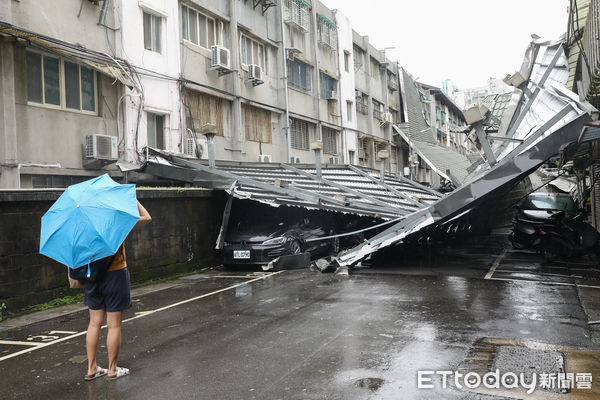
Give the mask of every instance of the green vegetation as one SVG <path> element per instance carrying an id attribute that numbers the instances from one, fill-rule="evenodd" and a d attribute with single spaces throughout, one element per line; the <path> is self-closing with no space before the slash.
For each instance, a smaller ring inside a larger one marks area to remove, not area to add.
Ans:
<path id="1" fill-rule="evenodd" d="M 2 302 L 0 305 L 0 321 L 4 320 L 8 315 L 7 311 L 6 313 L 7 307 L 6 303 Z"/>
<path id="2" fill-rule="evenodd" d="M 54 299 L 48 302 L 29 307 L 26 310 L 26 312 L 30 312 L 46 310 L 65 305 L 73 304 L 79 302 L 83 301 L 84 297 L 84 292 L 79 294 L 70 296 L 66 296 Z"/>

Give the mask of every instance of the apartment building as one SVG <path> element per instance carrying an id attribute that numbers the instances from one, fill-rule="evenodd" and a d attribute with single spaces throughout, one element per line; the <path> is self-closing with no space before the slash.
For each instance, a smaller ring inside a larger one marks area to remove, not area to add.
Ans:
<path id="1" fill-rule="evenodd" d="M 402 174 L 408 162 L 407 147 L 397 140 L 394 125 L 406 122 L 407 115 L 400 84 L 400 68 L 370 43 L 369 38 L 354 31 L 350 20 L 337 10 L 330 10 L 317 0 L 141 0 L 137 1 L 59 0 L 54 2 L 8 1 L 0 4 L 1 66 L 0 95 L 2 119 L 0 126 L 0 187 L 63 187 L 108 170 L 118 177 L 117 160 L 122 168 L 145 161 L 147 146 L 194 158 L 207 159 L 207 137 L 214 141 L 215 159 L 250 162 L 315 163 L 314 143 L 320 141 L 322 163 L 354 163 L 378 169 L 383 161 L 388 172 Z"/>

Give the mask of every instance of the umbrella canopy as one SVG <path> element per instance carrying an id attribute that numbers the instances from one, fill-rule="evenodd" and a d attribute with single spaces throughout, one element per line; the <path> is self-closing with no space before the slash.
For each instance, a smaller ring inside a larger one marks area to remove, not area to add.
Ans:
<path id="1" fill-rule="evenodd" d="M 119 247 L 140 217 L 136 199 L 135 184 L 121 185 L 113 181 L 107 173 L 99 177 L 68 187 L 42 218 L 40 245 L 40 253 L 56 260 L 72 268 L 76 268 L 102 258 L 115 254 Z"/>

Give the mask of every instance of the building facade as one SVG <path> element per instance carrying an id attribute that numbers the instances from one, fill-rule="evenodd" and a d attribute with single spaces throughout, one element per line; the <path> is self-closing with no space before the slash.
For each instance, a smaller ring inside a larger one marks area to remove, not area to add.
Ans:
<path id="1" fill-rule="evenodd" d="M 191 158 L 207 159 L 206 128 L 214 134 L 215 159 L 230 161 L 312 163 L 316 160 L 311 145 L 320 141 L 322 163 L 350 163 L 378 169 L 382 162 L 390 173 L 403 174 L 409 160 L 406 152 L 395 138 L 394 125 L 407 121 L 400 83 L 400 68 L 370 43 L 369 38 L 354 31 L 350 20 L 337 10 L 330 10 L 317 0 L 190 0 L 96 1 L 62 0 L 38 3 L 12 0 L 0 4 L 1 64 L 0 96 L 2 119 L 0 130 L 0 187 L 63 187 L 107 171 L 118 177 L 117 160 L 122 168 L 141 163 L 148 157 L 144 149 L 152 147 Z"/>

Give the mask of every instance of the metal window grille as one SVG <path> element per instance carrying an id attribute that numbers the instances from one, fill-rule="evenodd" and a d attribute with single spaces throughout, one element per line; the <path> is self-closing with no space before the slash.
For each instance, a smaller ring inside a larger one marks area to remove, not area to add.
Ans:
<path id="1" fill-rule="evenodd" d="M 307 150 L 309 149 L 309 126 L 308 122 L 302 120 L 291 118 L 290 130 L 291 136 L 291 146 L 296 149 Z"/>
<path id="2" fill-rule="evenodd" d="M 284 16 L 285 22 L 294 28 L 301 31 L 307 33 L 310 29 L 310 4 L 303 0 L 284 0 Z"/>
<path id="3" fill-rule="evenodd" d="M 332 51 L 336 51 L 337 47 L 337 27 L 330 21 L 325 17 L 319 14 L 318 15 L 318 39 L 319 43 L 327 47 Z"/>
<path id="4" fill-rule="evenodd" d="M 328 99 L 336 97 L 337 89 L 337 80 L 325 74 L 320 73 L 321 87 L 321 98 Z"/>
<path id="5" fill-rule="evenodd" d="M 338 154 L 337 145 L 337 139 L 338 133 L 334 129 L 322 127 L 323 153 L 328 154 L 334 155 Z"/>

